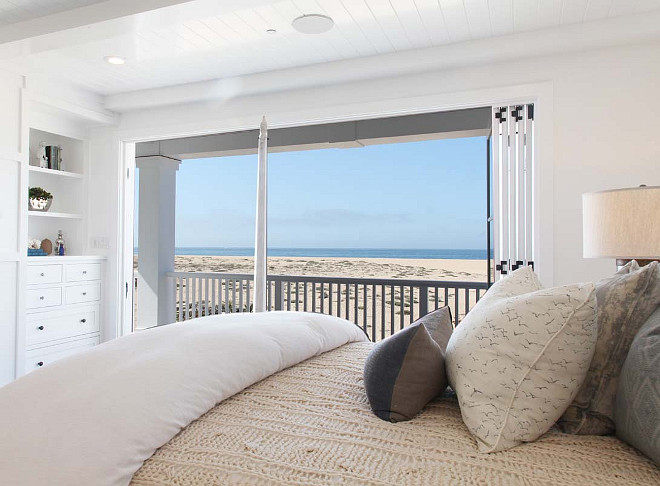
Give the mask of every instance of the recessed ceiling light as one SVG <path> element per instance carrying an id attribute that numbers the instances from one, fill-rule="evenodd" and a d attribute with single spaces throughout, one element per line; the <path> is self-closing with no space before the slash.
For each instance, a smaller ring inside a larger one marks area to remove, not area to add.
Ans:
<path id="1" fill-rule="evenodd" d="M 292 25 L 295 29 L 302 33 L 309 34 L 320 34 L 328 31 L 332 29 L 334 25 L 333 19 L 327 16 L 319 14 L 310 14 L 301 16 L 293 20 Z"/>
<path id="2" fill-rule="evenodd" d="M 267 33 L 272 35 L 277 33 L 277 31 L 278 30 L 270 28 L 272 29 L 267 29 L 266 32 Z"/>
<path id="3" fill-rule="evenodd" d="M 121 65 L 125 64 L 126 60 L 126 59 L 120 56 L 116 56 L 112 55 L 110 56 L 105 56 L 104 59 L 107 62 L 114 65 Z"/>

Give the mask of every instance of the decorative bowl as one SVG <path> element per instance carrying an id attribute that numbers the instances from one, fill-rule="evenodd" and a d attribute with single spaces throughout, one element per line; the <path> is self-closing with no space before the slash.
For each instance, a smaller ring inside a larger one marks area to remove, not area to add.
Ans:
<path id="1" fill-rule="evenodd" d="M 50 209 L 53 199 L 52 197 L 47 199 L 37 198 L 29 198 L 29 210 L 33 211 L 46 212 Z"/>

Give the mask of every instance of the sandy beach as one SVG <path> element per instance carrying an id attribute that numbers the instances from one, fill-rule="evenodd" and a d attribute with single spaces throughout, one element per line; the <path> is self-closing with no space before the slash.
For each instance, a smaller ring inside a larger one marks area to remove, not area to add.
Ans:
<path id="1" fill-rule="evenodd" d="M 468 281 L 486 281 L 487 275 L 486 260 L 412 259 L 303 257 L 268 257 L 268 273 L 275 275 L 291 275 L 373 278 L 381 278 Z M 254 270 L 252 257 L 221 256 L 175 256 L 175 270 L 190 272 L 214 272 L 252 274 Z"/>

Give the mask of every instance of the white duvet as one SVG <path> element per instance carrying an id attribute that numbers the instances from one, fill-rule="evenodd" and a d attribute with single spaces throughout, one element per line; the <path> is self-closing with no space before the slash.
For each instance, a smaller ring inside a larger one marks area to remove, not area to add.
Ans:
<path id="1" fill-rule="evenodd" d="M 278 371 L 347 343 L 367 340 L 362 331 L 348 321 L 319 314 L 275 312 L 271 313 L 212 316 L 141 332 L 106 343 L 91 350 L 36 371 L 0 389 L 0 484 L 25 486 L 126 485 L 145 460 L 183 428 L 221 401 Z"/>

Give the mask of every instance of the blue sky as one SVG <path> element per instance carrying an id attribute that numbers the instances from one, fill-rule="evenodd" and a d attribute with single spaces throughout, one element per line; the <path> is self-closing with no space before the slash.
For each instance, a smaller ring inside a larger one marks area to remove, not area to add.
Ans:
<path id="1" fill-rule="evenodd" d="M 485 248 L 485 137 L 378 145 L 359 148 L 319 150 L 269 154 L 269 247 L 325 248 L 369 248 L 474 249 Z M 257 155 L 184 160 L 177 175 L 176 246 L 253 247 L 254 232 Z"/>

